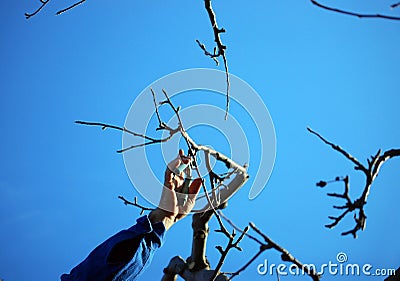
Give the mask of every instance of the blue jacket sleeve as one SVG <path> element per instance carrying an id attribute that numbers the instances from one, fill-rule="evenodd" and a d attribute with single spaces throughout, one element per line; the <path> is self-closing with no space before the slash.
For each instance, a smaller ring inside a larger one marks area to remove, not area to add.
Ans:
<path id="1" fill-rule="evenodd" d="M 126 230 L 123 230 L 111 237 L 98 246 L 89 254 L 87 258 L 71 270 L 70 274 L 62 274 L 61 281 L 134 281 L 149 264 L 156 250 L 163 245 L 166 230 L 162 222 L 151 225 L 147 216 L 143 216 L 138 219 L 136 224 Z"/>

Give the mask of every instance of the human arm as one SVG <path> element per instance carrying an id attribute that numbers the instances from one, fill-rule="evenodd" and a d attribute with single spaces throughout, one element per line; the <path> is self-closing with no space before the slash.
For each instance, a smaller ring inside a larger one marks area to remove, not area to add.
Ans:
<path id="1" fill-rule="evenodd" d="M 188 214 L 192 209 L 194 205 L 196 196 L 201 186 L 201 179 L 195 179 L 189 187 L 188 201 L 182 206 L 179 206 L 177 196 L 183 196 L 180 193 L 184 180 L 182 172 L 178 174 L 173 172 L 178 167 L 182 164 L 189 164 L 190 160 L 180 151 L 177 158 L 169 163 L 165 173 L 164 185 L 159 206 L 147 216 L 144 216 L 138 219 L 135 225 L 128 229 L 123 230 L 106 240 L 92 251 L 84 261 L 71 270 L 70 274 L 62 274 L 61 281 L 104 281 L 135 280 L 140 274 L 149 264 L 155 252 L 163 243 L 166 230 L 170 228 L 173 224 Z"/>

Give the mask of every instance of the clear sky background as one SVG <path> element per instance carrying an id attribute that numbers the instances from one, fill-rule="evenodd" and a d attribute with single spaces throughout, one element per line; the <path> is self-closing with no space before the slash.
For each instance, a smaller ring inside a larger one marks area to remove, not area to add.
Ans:
<path id="1" fill-rule="evenodd" d="M 0 156 L 0 277 L 7 281 L 44 281 L 57 280 L 61 274 L 70 270 L 98 244 L 119 230 L 129 227 L 139 215 L 139 210 L 125 206 L 116 198 L 119 194 L 131 198 L 138 195 L 125 171 L 122 155 L 114 152 L 121 147 L 121 133 L 74 125 L 76 119 L 107 122 L 122 125 L 131 104 L 138 94 L 153 81 L 172 72 L 195 67 L 215 67 L 214 63 L 202 53 L 194 41 L 198 39 L 212 47 L 213 38 L 209 20 L 201 1 L 91 1 L 61 16 L 54 16 L 55 12 L 71 2 L 53 0 L 40 14 L 27 21 L 23 14 L 37 9 L 39 1 L 2 1 L 0 5 L 0 129 L 1 135 Z M 336 261 L 337 252 L 346 252 L 350 263 L 370 263 L 376 268 L 397 268 L 400 264 L 400 244 L 398 240 L 400 221 L 398 212 L 400 159 L 394 159 L 385 164 L 374 184 L 366 207 L 367 227 L 355 241 L 352 237 L 341 237 L 340 233 L 353 227 L 354 221 L 350 216 L 332 230 L 324 228 L 329 215 L 339 214 L 331 206 L 342 201 L 326 197 L 326 190 L 342 192 L 342 184 L 333 184 L 322 190 L 314 185 L 318 181 L 348 174 L 351 178 L 351 194 L 353 199 L 361 193 L 363 178 L 345 158 L 332 150 L 306 131 L 306 127 L 310 126 L 346 149 L 363 162 L 379 149 L 400 148 L 399 109 L 400 22 L 375 19 L 358 19 L 321 10 L 306 0 L 279 1 L 213 1 L 219 25 L 227 30 L 221 40 L 228 46 L 227 55 L 231 72 L 248 82 L 262 97 L 272 116 L 277 136 L 277 155 L 273 173 L 264 191 L 253 201 L 247 200 L 248 188 L 244 187 L 232 201 L 225 213 L 241 227 L 252 221 L 267 234 L 303 262 L 321 264 Z M 189 256 L 191 247 L 191 218 L 175 225 L 167 234 L 167 241 L 140 280 L 160 280 L 163 269 L 174 255 Z M 400 11 L 389 10 L 390 1 L 330 1 L 343 8 L 371 13 L 379 12 L 400 15 Z M 229 255 L 223 270 L 231 273 L 243 265 L 258 248 L 251 240 L 242 242 L 244 253 Z M 255 268 L 266 259 L 271 263 L 280 263 L 278 252 L 267 251 L 237 280 L 276 280 L 276 276 L 259 276 Z M 207 255 L 214 267 L 220 256 L 213 246 L 227 242 L 219 235 L 211 232 Z M 360 277 L 327 276 L 321 280 L 360 280 Z M 308 280 L 308 277 L 285 277 L 280 280 Z M 363 280 L 383 280 L 383 277 L 362 277 Z M 218 227 L 212 222 L 211 229 Z"/>

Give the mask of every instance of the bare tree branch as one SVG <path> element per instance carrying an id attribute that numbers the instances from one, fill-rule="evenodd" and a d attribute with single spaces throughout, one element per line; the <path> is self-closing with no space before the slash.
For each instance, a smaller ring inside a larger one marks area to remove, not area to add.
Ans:
<path id="1" fill-rule="evenodd" d="M 333 197 L 341 198 L 346 200 L 347 201 L 345 205 L 343 206 L 334 206 L 334 208 L 339 209 L 345 209 L 345 210 L 341 215 L 337 217 L 329 216 L 329 219 L 334 220 L 331 224 L 324 225 L 328 228 L 332 228 L 338 224 L 345 216 L 349 212 L 351 212 L 355 210 L 355 206 L 351 200 L 349 196 L 349 179 L 347 175 L 345 178 L 341 179 L 344 182 L 345 186 L 345 190 L 343 194 L 332 193 L 328 193 L 327 195 Z M 321 180 L 318 185 L 321 186 Z"/>
<path id="2" fill-rule="evenodd" d="M 387 15 L 375 14 L 364 14 L 352 12 L 347 11 L 331 7 L 321 4 L 315 0 L 310 0 L 312 4 L 316 6 L 326 10 L 331 11 L 342 14 L 353 16 L 360 18 L 377 18 L 393 20 L 400 20 L 400 17 L 391 16 Z M 398 3 L 391 6 L 393 8 L 397 7 L 400 3 Z"/>
<path id="3" fill-rule="evenodd" d="M 68 7 L 61 10 L 56 13 L 56 15 L 59 15 L 72 9 L 84 3 L 87 0 L 83 0 L 79 1 Z"/>
<path id="4" fill-rule="evenodd" d="M 78 120 L 74 122 L 77 124 L 92 126 L 98 126 L 102 127 L 102 130 L 109 128 L 122 131 L 137 137 L 143 138 L 144 139 L 148 141 L 143 143 L 135 145 L 129 146 L 129 147 L 118 150 L 117 151 L 118 153 L 122 153 L 130 150 L 136 148 L 148 145 L 159 143 L 166 142 L 171 139 L 173 135 L 179 132 L 179 128 L 175 129 L 168 128 L 170 135 L 162 139 L 158 139 L 152 138 L 143 134 L 138 133 L 131 131 L 124 127 L 117 126 L 104 123 L 96 122 L 90 122 Z"/>
<path id="5" fill-rule="evenodd" d="M 137 197 L 134 197 L 134 201 L 132 202 L 126 199 L 122 196 L 118 196 L 118 198 L 122 200 L 125 205 L 131 205 L 136 207 L 140 209 L 141 209 L 140 215 L 141 215 L 146 211 L 151 211 L 155 209 L 153 208 L 145 207 L 137 203 Z"/>
<path id="6" fill-rule="evenodd" d="M 274 249 L 281 253 L 281 257 L 282 261 L 289 262 L 294 264 L 301 269 L 307 274 L 315 281 L 319 281 L 320 277 L 315 270 L 304 265 L 292 255 L 291 255 L 289 251 L 285 249 L 276 243 L 265 234 L 261 230 L 257 228 L 255 224 L 251 222 L 249 224 L 250 228 L 252 229 L 259 235 L 263 238 L 265 242 L 263 242 L 254 237 L 247 232 L 248 229 L 242 230 L 238 227 L 228 218 L 220 212 L 221 217 L 222 217 L 233 227 L 244 235 L 250 238 L 259 244 L 260 248 L 258 252 L 243 266 L 237 271 L 232 274 L 230 280 L 239 275 L 243 271 L 251 264 L 253 263 L 260 254 L 267 250 Z"/>
<path id="7" fill-rule="evenodd" d="M 320 277 L 314 269 L 309 267 L 305 266 L 298 260 L 287 250 L 282 247 L 276 243 L 265 234 L 259 229 L 256 227 L 254 223 L 250 222 L 250 227 L 264 239 L 266 243 L 265 247 L 270 247 L 276 250 L 281 253 L 281 257 L 282 261 L 290 262 L 296 265 L 297 267 L 302 269 L 306 273 L 315 281 L 319 281 Z"/>
<path id="8" fill-rule="evenodd" d="M 244 230 L 240 228 L 230 219 L 226 216 L 220 211 L 219 210 L 219 215 L 235 229 L 239 232 L 242 233 L 244 233 Z M 253 236 L 247 232 L 246 233 L 245 235 L 252 240 L 261 245 L 264 244 L 263 242 L 254 236 Z"/>
<path id="9" fill-rule="evenodd" d="M 400 6 L 400 2 L 393 4 L 390 6 L 392 9 L 399 7 L 397 6 Z"/>
<path id="10" fill-rule="evenodd" d="M 180 133 L 186 142 L 189 150 L 189 155 L 192 159 L 193 165 L 199 177 L 202 177 L 198 168 L 197 161 L 195 156 L 200 150 L 216 158 L 217 161 L 223 162 L 228 169 L 233 169 L 235 173 L 241 174 L 242 181 L 241 179 L 235 181 L 236 185 L 224 193 L 226 196 L 226 201 L 230 197 L 247 181 L 248 177 L 246 166 L 241 166 L 225 155 L 206 146 L 198 145 L 188 134 L 185 130 L 179 113 L 181 107 L 175 107 L 164 88 L 163 93 L 166 99 L 159 104 L 162 105 L 169 105 L 178 119 L 178 126 L 174 129 L 165 124 L 160 117 L 154 91 L 151 90 L 156 113 L 159 123 L 159 127 L 155 130 L 167 130 L 170 135 L 162 139 L 157 139 L 146 136 L 146 135 L 134 132 L 123 127 L 96 122 L 76 121 L 77 124 L 80 124 L 94 126 L 100 126 L 103 130 L 107 128 L 115 129 L 132 135 L 138 137 L 145 139 L 145 142 L 140 144 L 130 146 L 117 151 L 118 152 L 123 153 L 135 148 L 158 143 L 165 142 L 171 139 L 176 133 Z M 202 186 L 209 203 L 209 207 L 215 211 L 215 209 L 218 205 L 214 206 L 208 194 L 206 186 L 203 181 Z M 217 219 L 221 227 L 221 231 L 225 233 L 229 233 L 225 228 L 217 213 L 216 215 Z"/>
<path id="11" fill-rule="evenodd" d="M 331 228 L 335 227 L 348 213 L 355 211 L 357 208 L 359 211 L 358 217 L 354 214 L 354 219 L 356 223 L 353 229 L 348 231 L 342 232 L 342 235 L 352 234 L 354 238 L 357 238 L 356 234 L 358 230 L 362 230 L 365 228 L 366 216 L 364 210 L 364 206 L 366 203 L 366 199 L 364 200 L 358 199 L 353 202 L 349 195 L 349 177 L 347 176 L 340 180 L 344 182 L 345 189 L 343 194 L 333 193 L 329 193 L 326 195 L 333 197 L 341 198 L 346 200 L 345 205 L 341 206 L 332 206 L 336 209 L 342 209 L 344 210 L 341 215 L 337 216 L 338 217 L 333 216 L 329 216 L 329 219 L 333 220 L 333 223 L 328 224 L 324 227 Z M 329 182 L 321 181 L 316 185 L 322 187 L 326 186 Z"/>
<path id="12" fill-rule="evenodd" d="M 328 141 L 319 134 L 311 129 L 312 128 L 307 128 L 307 130 L 311 133 L 315 135 L 328 145 L 330 145 L 332 148 L 340 153 L 355 164 L 355 169 L 361 170 L 365 173 L 367 173 L 367 169 L 354 157 L 347 152 L 339 146 L 334 144 L 333 143 Z"/>
<path id="13" fill-rule="evenodd" d="M 167 137 L 160 139 L 156 139 L 143 134 L 134 132 L 124 127 L 117 126 L 103 123 L 96 122 L 76 121 L 74 123 L 85 125 L 94 126 L 98 126 L 102 127 L 102 130 L 109 128 L 122 131 L 134 136 L 142 138 L 148 141 L 140 144 L 117 150 L 118 153 L 126 152 L 132 149 L 148 145 L 159 143 L 166 142 L 171 139 L 174 135 L 182 130 L 184 131 L 181 120 L 179 114 L 179 108 L 175 108 L 164 89 L 163 92 L 167 98 L 167 100 L 159 104 L 169 104 L 177 116 L 179 123 L 178 127 L 174 129 L 170 127 L 163 122 L 161 120 L 158 110 L 158 106 L 156 100 L 154 91 L 150 88 L 152 95 L 157 117 L 159 122 L 159 126 L 155 130 L 165 130 L 169 132 L 169 134 Z"/>
<path id="14" fill-rule="evenodd" d="M 241 165 L 237 163 L 225 155 L 208 147 L 203 145 L 199 145 L 185 132 L 183 132 L 182 135 L 188 142 L 194 150 L 195 152 L 200 151 L 204 151 L 202 152 L 207 153 L 212 156 L 218 161 L 223 162 L 228 169 L 233 169 L 237 172 L 243 173 L 247 178 L 248 176 L 246 166 L 247 165 Z"/>
<path id="15" fill-rule="evenodd" d="M 228 64 L 225 51 L 226 51 L 226 46 L 221 42 L 220 34 L 225 32 L 225 29 L 219 28 L 216 20 L 216 16 L 214 11 L 212 7 L 211 0 L 204 0 L 206 10 L 208 14 L 213 30 L 214 35 L 214 39 L 216 46 L 211 54 L 206 48 L 199 40 L 195 40 L 199 46 L 204 52 L 205 55 L 213 59 L 218 66 L 219 63 L 217 59 L 218 57 L 222 57 L 224 64 L 225 71 L 226 75 L 226 104 L 225 121 L 228 117 L 229 108 L 230 96 L 229 98 L 230 82 L 229 75 Z"/>
<path id="16" fill-rule="evenodd" d="M 216 246 L 216 249 L 220 252 L 221 256 L 219 261 L 214 271 L 214 274 L 210 280 L 211 281 L 215 280 L 215 279 L 220 272 L 220 270 L 228 254 L 231 249 L 236 249 L 240 251 L 242 251 L 242 250 L 238 245 L 244 237 L 247 232 L 248 232 L 249 228 L 248 226 L 247 226 L 236 241 L 234 241 L 235 236 L 236 236 L 234 228 L 228 239 L 228 243 L 224 250 L 221 246 Z"/>
<path id="17" fill-rule="evenodd" d="M 248 262 L 235 272 L 233 273 L 231 273 L 231 277 L 228 279 L 231 280 L 245 270 L 266 250 L 268 249 L 260 245 L 260 249 L 259 250 Z"/>
<path id="18" fill-rule="evenodd" d="M 26 20 L 27 19 L 28 19 L 40 12 L 42 9 L 43 8 L 48 4 L 50 0 L 45 0 L 47 1 L 41 0 L 40 0 L 41 4 L 37 10 L 32 13 L 25 13 Z"/>
<path id="19" fill-rule="evenodd" d="M 51 0 L 38 0 L 41 2 L 41 6 L 39 6 L 39 8 L 32 13 L 25 13 L 26 20 L 27 19 L 28 19 L 40 12 L 50 1 Z M 82 0 L 73 4 L 68 7 L 58 11 L 56 14 L 57 15 L 59 15 L 72 9 L 84 3 L 87 0 Z"/>
<path id="20" fill-rule="evenodd" d="M 342 181 L 344 182 L 344 190 L 343 194 L 333 193 L 327 193 L 328 196 L 340 198 L 346 201 L 345 205 L 341 206 L 334 206 L 335 209 L 340 209 L 344 210 L 340 216 L 329 216 L 329 219 L 334 220 L 331 224 L 324 225 L 328 228 L 333 228 L 349 213 L 358 210 L 358 215 L 354 214 L 355 225 L 353 229 L 343 232 L 342 235 L 347 235 L 352 234 L 354 238 L 357 238 L 357 232 L 360 230 L 364 230 L 366 225 L 366 216 L 364 206 L 366 205 L 368 196 L 373 182 L 377 176 L 382 165 L 389 159 L 400 156 L 400 149 L 392 149 L 387 151 L 382 154 L 380 148 L 376 154 L 367 159 L 368 166 L 363 165 L 354 157 L 342 148 L 339 146 L 327 140 L 311 129 L 307 128 L 309 132 L 315 135 L 326 144 L 343 155 L 355 165 L 355 170 L 361 170 L 365 176 L 365 183 L 363 191 L 359 198 L 353 201 L 351 199 L 349 193 L 349 177 L 347 176 L 343 178 L 337 177 L 331 181 L 319 181 L 316 185 L 322 188 L 328 184 L 333 182 Z"/>
<path id="21" fill-rule="evenodd" d="M 155 108 L 156 115 L 159 123 L 159 127 L 155 130 L 160 130 L 165 128 L 166 127 L 168 126 L 163 122 L 162 121 L 160 116 L 159 113 L 158 109 L 159 105 L 157 103 L 156 96 L 152 88 L 150 88 L 150 90 L 152 94 L 153 99 L 153 103 Z"/>
<path id="22" fill-rule="evenodd" d="M 235 235 L 235 231 L 224 235 L 228 238 L 228 244 L 224 249 L 220 246 L 216 246 L 217 250 L 221 253 L 221 257 L 212 275 L 211 279 L 204 279 L 207 280 L 213 280 L 220 275 L 220 271 L 225 261 L 230 250 L 234 248 L 241 250 L 238 244 L 245 237 L 252 239 L 260 245 L 259 251 L 243 266 L 240 269 L 233 273 L 229 273 L 231 276 L 230 280 L 237 276 L 255 261 L 258 256 L 265 251 L 271 249 L 275 249 L 282 253 L 282 260 L 291 262 L 298 266 L 314 280 L 319 280 L 319 276 L 315 274 L 313 270 L 306 267 L 296 259 L 286 250 L 267 237 L 267 243 L 263 242 L 255 237 L 248 233 L 249 227 L 247 227 L 243 230 L 238 227 L 220 211 L 217 213 L 228 222 L 232 226 L 241 233 L 240 237 L 234 242 Z M 197 272 L 205 270 L 209 273 L 208 266 L 208 262 L 200 262 L 205 259 L 205 245 L 208 232 L 207 222 L 214 213 L 211 209 L 205 213 L 198 213 L 193 216 L 193 222 L 192 224 L 194 233 L 194 237 L 191 256 L 188 260 L 188 269 L 192 271 Z M 264 234 L 256 228 L 258 232 L 265 239 L 266 235 Z M 250 227 L 255 227 L 255 225 L 251 223 Z M 192 280 L 189 277 L 187 280 Z M 219 229 L 217 232 L 221 232 Z M 183 273 L 181 276 L 185 276 Z"/>
<path id="23" fill-rule="evenodd" d="M 174 129 L 170 128 L 166 123 L 162 122 L 159 112 L 154 91 L 151 88 L 151 91 L 157 117 L 159 122 L 159 127 L 155 130 L 167 130 L 170 135 L 162 139 L 157 139 L 138 133 L 132 131 L 124 127 L 123 127 L 96 122 L 76 121 L 75 123 L 84 125 L 95 126 L 99 126 L 104 130 L 107 128 L 118 130 L 133 135 L 133 136 L 142 138 L 146 141 L 140 144 L 131 146 L 117 151 L 118 152 L 123 153 L 135 148 L 158 143 L 165 142 L 171 139 L 176 133 L 180 133 L 183 138 L 184 138 L 189 149 L 189 156 L 191 156 L 193 165 L 199 177 L 201 177 L 200 171 L 199 171 L 196 158 L 196 153 L 201 150 L 205 152 L 207 155 L 211 155 L 216 158 L 216 160 L 224 163 L 228 169 L 233 169 L 237 172 L 243 174 L 243 181 L 239 183 L 236 189 L 226 192 L 231 197 L 235 191 L 243 185 L 248 178 L 246 168 L 238 164 L 226 156 L 206 146 L 199 145 L 192 139 L 190 137 L 185 130 L 179 113 L 181 107 L 175 107 L 164 88 L 162 91 L 166 99 L 159 104 L 162 105 L 166 104 L 172 109 L 178 120 L 178 126 Z M 221 202 L 217 205 L 213 203 L 208 194 L 208 191 L 203 181 L 202 183 L 202 187 L 210 207 L 215 214 L 220 227 L 219 231 L 223 233 L 228 237 L 230 236 L 221 219 L 215 209 Z"/>

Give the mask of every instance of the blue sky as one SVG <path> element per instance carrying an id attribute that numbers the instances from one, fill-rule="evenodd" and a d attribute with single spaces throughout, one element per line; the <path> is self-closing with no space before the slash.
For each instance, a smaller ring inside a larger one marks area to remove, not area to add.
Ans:
<path id="1" fill-rule="evenodd" d="M 196 44 L 196 38 L 211 47 L 213 40 L 209 21 L 201 1 L 157 1 L 137 2 L 124 0 L 117 3 L 106 1 L 91 1 L 61 16 L 53 16 L 56 11 L 69 4 L 65 1 L 52 1 L 39 15 L 26 22 L 23 13 L 35 10 L 39 3 L 32 1 L 5 1 L 1 2 L 0 102 L 1 130 L 0 217 L 1 230 L 0 249 L 0 277 L 10 281 L 35 280 L 54 280 L 77 264 L 98 244 L 118 230 L 129 227 L 139 215 L 138 210 L 124 206 L 117 198 L 119 194 L 131 198 L 138 195 L 126 173 L 122 156 L 114 152 L 120 148 L 122 136 L 116 132 L 78 126 L 73 123 L 77 119 L 107 122 L 122 125 L 130 106 L 139 93 L 152 82 L 172 72 L 195 67 L 215 68 L 214 62 L 204 56 Z M 349 162 L 306 131 L 308 125 L 346 149 L 362 162 L 379 148 L 386 149 L 400 146 L 399 119 L 399 73 L 400 55 L 398 51 L 400 22 L 371 19 L 362 20 L 328 12 L 311 5 L 309 1 L 256 1 L 245 4 L 241 1 L 213 2 L 219 24 L 228 31 L 221 38 L 226 45 L 230 71 L 246 81 L 260 94 L 270 113 L 276 130 L 277 148 L 275 166 L 266 188 L 254 201 L 247 200 L 249 188 L 245 186 L 231 201 L 225 213 L 241 227 L 252 221 L 274 240 L 290 251 L 301 261 L 318 265 L 336 260 L 337 253 L 345 251 L 351 263 L 370 263 L 376 268 L 396 268 L 400 265 L 399 222 L 397 206 L 400 193 L 398 189 L 400 160 L 396 158 L 385 164 L 374 184 L 366 208 L 367 226 L 357 240 L 339 235 L 354 225 L 350 216 L 331 231 L 323 227 L 329 216 L 337 214 L 331 206 L 339 201 L 326 197 L 326 191 L 314 187 L 317 181 L 347 174 L 351 177 L 351 194 L 354 198 L 360 194 L 363 180 Z M 190 256 L 191 238 L 190 218 L 173 226 L 167 235 L 167 241 L 140 280 L 159 280 L 170 258 L 176 255 Z M 341 7 L 365 12 L 396 13 L 388 8 L 391 2 L 369 0 L 361 5 L 355 1 L 340 2 Z M 261 256 L 238 280 L 276 280 L 275 276 L 259 276 L 255 268 L 266 259 L 271 263 L 280 263 L 279 255 L 271 250 Z M 258 247 L 253 242 L 245 240 L 242 245 L 246 252 L 229 256 L 224 271 L 233 271 L 241 266 Z M 219 256 L 213 246 L 226 241 L 217 234 L 211 233 L 207 253 L 212 265 L 217 264 Z M 328 276 L 321 280 L 359 280 L 359 277 Z M 342 191 L 340 184 L 332 184 L 326 190 Z M 289 277 L 280 280 L 305 280 L 309 277 Z M 366 277 L 365 280 L 383 280 L 381 277 Z M 222 145 L 216 137 L 212 146 Z M 210 228 L 217 228 L 213 221 Z"/>

